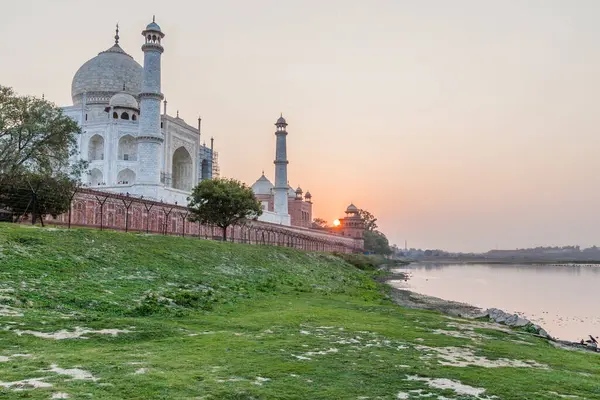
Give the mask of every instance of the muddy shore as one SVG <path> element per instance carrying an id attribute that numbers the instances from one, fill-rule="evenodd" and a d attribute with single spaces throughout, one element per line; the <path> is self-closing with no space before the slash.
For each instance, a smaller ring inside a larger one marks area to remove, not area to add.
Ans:
<path id="1" fill-rule="evenodd" d="M 386 267 L 381 268 L 388 273 L 376 279 L 381 283 L 387 284 L 390 289 L 390 295 L 395 303 L 403 307 L 436 311 L 452 316 L 472 318 L 483 312 L 481 308 L 464 303 L 456 302 L 442 299 L 413 292 L 409 290 L 396 288 L 390 284 L 391 281 L 404 280 L 409 280 L 408 274 L 395 272 Z"/>

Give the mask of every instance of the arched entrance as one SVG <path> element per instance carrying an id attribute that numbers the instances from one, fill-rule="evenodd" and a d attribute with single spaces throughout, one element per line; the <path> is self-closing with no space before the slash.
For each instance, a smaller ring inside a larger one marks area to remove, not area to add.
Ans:
<path id="1" fill-rule="evenodd" d="M 182 146 L 177 149 L 173 154 L 172 163 L 172 187 L 176 189 L 187 191 L 191 191 L 193 179 L 193 164 L 192 159 L 188 151 Z"/>

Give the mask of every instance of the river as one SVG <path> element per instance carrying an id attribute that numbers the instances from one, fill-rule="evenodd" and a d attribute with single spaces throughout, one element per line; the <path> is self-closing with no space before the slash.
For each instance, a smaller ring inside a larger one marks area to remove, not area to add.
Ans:
<path id="1" fill-rule="evenodd" d="M 494 307 L 523 316 L 540 325 L 553 336 L 565 340 L 578 341 L 590 334 L 600 337 L 600 266 L 551 266 L 472 264 L 413 264 L 395 270 L 410 273 L 408 281 L 391 281 L 393 286 L 422 294 L 473 305 L 484 309 Z"/>

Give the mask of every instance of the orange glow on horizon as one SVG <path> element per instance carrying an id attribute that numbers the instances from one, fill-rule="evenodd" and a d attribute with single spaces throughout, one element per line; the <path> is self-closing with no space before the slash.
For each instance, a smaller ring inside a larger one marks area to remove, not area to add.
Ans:
<path id="1" fill-rule="evenodd" d="M 337 219 L 336 218 L 333 222 L 334 227 L 337 227 L 341 224 L 339 220 Z"/>

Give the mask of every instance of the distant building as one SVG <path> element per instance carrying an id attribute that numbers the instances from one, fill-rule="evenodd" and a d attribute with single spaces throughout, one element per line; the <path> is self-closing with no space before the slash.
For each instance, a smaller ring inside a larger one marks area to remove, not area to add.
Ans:
<path id="1" fill-rule="evenodd" d="M 346 217 L 339 219 L 340 224 L 336 227 L 329 229 L 333 232 L 339 233 L 344 236 L 348 236 L 354 238 L 363 238 L 364 234 L 365 227 L 363 219 L 360 217 L 359 210 L 354 204 L 350 204 L 345 211 Z"/>

